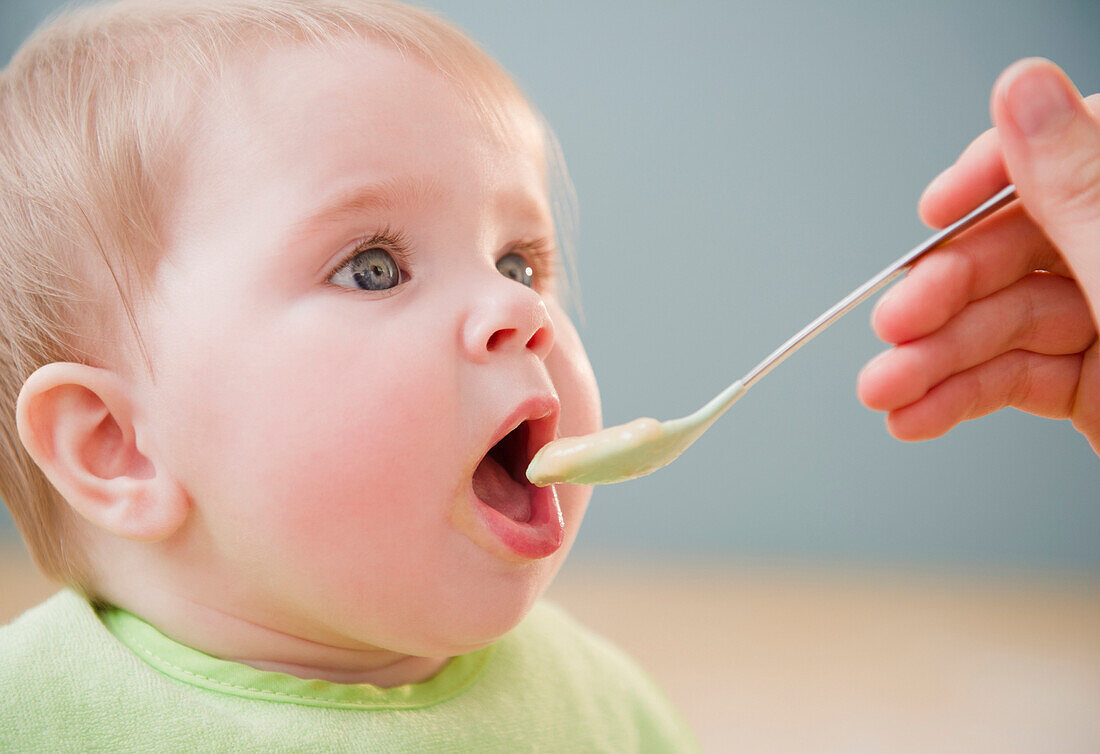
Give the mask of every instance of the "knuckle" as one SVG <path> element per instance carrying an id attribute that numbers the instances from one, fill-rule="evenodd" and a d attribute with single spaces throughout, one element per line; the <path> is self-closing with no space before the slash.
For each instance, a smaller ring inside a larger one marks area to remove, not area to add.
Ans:
<path id="1" fill-rule="evenodd" d="M 956 249 L 957 263 L 959 268 L 959 277 L 962 281 L 964 294 L 968 299 L 976 298 L 982 286 L 982 269 L 978 261 L 973 255 L 960 253 Z"/>
<path id="2" fill-rule="evenodd" d="M 981 416 L 984 397 L 988 391 L 988 386 L 986 378 L 981 369 L 971 370 L 960 377 L 963 383 L 962 390 L 965 397 L 965 409 L 959 413 L 958 420 L 969 420 Z"/>
<path id="3" fill-rule="evenodd" d="M 1034 384 L 1034 374 L 1032 361 L 1024 352 L 1012 352 L 1011 357 L 1014 361 L 1014 378 L 1011 382 L 1007 399 L 1006 405 L 1018 407 L 1025 405 L 1032 391 Z"/>
<path id="4" fill-rule="evenodd" d="M 1036 298 L 1037 293 L 1035 284 L 1029 285 L 1021 285 L 1017 301 L 1018 309 L 1017 313 L 1018 321 L 1014 341 L 1024 346 L 1030 344 L 1038 334 L 1041 326 L 1040 315 Z"/>
<path id="5" fill-rule="evenodd" d="M 1054 180 L 1051 195 L 1058 204 L 1058 213 L 1076 220 L 1089 220 L 1100 219 L 1100 149 L 1060 166 Z"/>

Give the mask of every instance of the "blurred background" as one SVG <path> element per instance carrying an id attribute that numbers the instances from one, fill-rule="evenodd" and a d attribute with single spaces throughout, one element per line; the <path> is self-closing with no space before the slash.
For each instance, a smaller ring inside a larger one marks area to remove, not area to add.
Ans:
<path id="1" fill-rule="evenodd" d="M 854 396 L 857 370 L 882 347 L 868 327 L 869 303 L 842 320 L 763 381 L 673 466 L 643 480 L 596 490 L 581 536 L 551 595 L 631 651 L 667 688 L 710 751 L 1100 751 L 1100 462 L 1070 426 L 1008 410 L 958 428 L 942 439 L 917 445 L 896 442 Z M 1046 56 L 1062 66 L 1085 94 L 1100 90 L 1100 4 L 1092 0 L 994 0 L 901 2 L 561 0 L 517 3 L 504 0 L 435 0 L 430 5 L 470 33 L 509 69 L 547 117 L 561 142 L 580 202 L 578 262 L 582 311 L 577 323 L 599 380 L 607 425 L 646 415 L 664 419 L 688 413 L 744 373 L 817 314 L 928 235 L 914 212 L 921 190 L 989 123 L 988 97 L 997 74 L 1019 57 Z M 50 589 L 35 578 L 6 512 L 0 525 L 8 619 Z M 36 24 L 62 4 L 45 0 L 0 0 L 0 60 L 5 61 Z"/>

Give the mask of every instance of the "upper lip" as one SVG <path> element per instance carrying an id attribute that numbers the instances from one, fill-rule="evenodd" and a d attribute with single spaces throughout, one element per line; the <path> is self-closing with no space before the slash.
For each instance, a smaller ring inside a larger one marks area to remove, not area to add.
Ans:
<path id="1" fill-rule="evenodd" d="M 502 423 L 498 428 L 482 457 L 509 434 L 526 421 L 529 425 L 528 429 L 527 446 L 524 450 L 524 471 L 536 452 L 556 436 L 560 411 L 560 400 L 550 392 L 529 397 L 521 402 Z"/>

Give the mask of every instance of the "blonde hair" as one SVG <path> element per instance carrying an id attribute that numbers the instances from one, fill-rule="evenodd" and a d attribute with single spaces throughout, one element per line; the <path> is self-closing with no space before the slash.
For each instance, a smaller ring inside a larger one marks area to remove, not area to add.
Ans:
<path id="1" fill-rule="evenodd" d="M 70 10 L 51 20 L 28 39 L 0 76 L 0 274 L 7 290 L 0 298 L 0 491 L 42 573 L 91 594 L 93 572 L 73 533 L 72 511 L 27 454 L 16 431 L 15 404 L 22 383 L 41 365 L 62 360 L 97 365 L 116 363 L 135 345 L 150 371 L 132 305 L 135 295 L 147 289 L 164 250 L 158 231 L 191 112 L 234 54 L 247 45 L 314 43 L 355 36 L 375 38 L 422 59 L 453 80 L 486 121 L 507 129 L 506 111 L 519 102 L 542 126 L 559 243 L 568 244 L 574 210 L 571 189 L 554 135 L 505 71 L 461 32 L 428 12 L 389 0 L 125 0 Z M 127 322 L 134 341 L 125 340 L 122 322 Z"/>

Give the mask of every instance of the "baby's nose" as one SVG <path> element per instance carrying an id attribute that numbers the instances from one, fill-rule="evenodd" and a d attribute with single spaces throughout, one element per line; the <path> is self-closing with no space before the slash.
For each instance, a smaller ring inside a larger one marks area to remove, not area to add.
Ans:
<path id="1" fill-rule="evenodd" d="M 495 355 L 523 349 L 531 351 L 541 359 L 545 359 L 552 349 L 554 341 L 553 324 L 544 301 L 538 293 L 518 282 L 502 277 L 495 284 L 479 290 L 465 320 L 461 334 L 464 348 L 469 358 L 476 363 L 485 363 Z"/>

